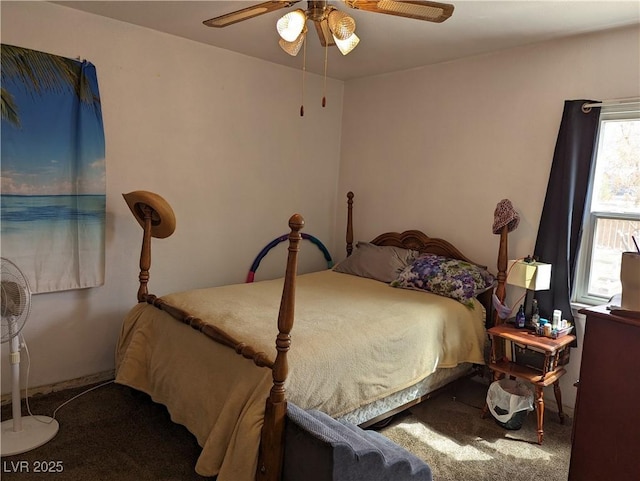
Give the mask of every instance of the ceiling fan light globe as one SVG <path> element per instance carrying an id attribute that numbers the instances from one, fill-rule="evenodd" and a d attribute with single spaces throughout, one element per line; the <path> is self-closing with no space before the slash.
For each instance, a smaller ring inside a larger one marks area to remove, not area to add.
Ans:
<path id="1" fill-rule="evenodd" d="M 276 27 L 279 34 L 282 39 L 288 42 L 294 42 L 300 35 L 305 27 L 306 19 L 306 15 L 304 11 L 300 9 L 297 9 L 286 14 L 277 21 Z"/>
<path id="2" fill-rule="evenodd" d="M 279 39 L 279 46 L 288 54 L 295 57 L 299 52 L 305 40 L 306 36 L 306 28 L 298 37 L 297 39 L 292 42 L 285 41 L 284 39 Z"/>
<path id="3" fill-rule="evenodd" d="M 343 55 L 346 55 L 352 51 L 358 44 L 360 40 L 355 33 L 348 38 L 344 40 L 337 38 L 334 34 L 334 39 L 337 47 Z"/>
<path id="4" fill-rule="evenodd" d="M 345 13 L 334 9 L 328 14 L 328 24 L 333 36 L 341 40 L 346 40 L 354 34 L 356 26 L 354 19 Z"/>

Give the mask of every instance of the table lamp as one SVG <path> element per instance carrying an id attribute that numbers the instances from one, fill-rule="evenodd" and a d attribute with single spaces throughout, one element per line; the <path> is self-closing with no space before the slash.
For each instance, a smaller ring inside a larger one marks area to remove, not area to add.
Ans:
<path id="1" fill-rule="evenodd" d="M 527 289 L 527 291 L 539 291 L 550 289 L 551 270 L 551 264 L 544 263 L 533 261 L 527 259 L 509 260 L 508 264 L 506 284 L 512 285 Z M 533 295 L 526 295 L 525 308 L 525 315 L 527 323 L 531 320 Z"/>

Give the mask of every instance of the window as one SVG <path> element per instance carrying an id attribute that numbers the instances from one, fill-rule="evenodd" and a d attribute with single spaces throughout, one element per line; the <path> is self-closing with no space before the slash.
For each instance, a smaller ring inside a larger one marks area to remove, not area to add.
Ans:
<path id="1" fill-rule="evenodd" d="M 595 163 L 590 183 L 577 268 L 573 300 L 580 303 L 591 304 L 602 304 L 621 291 L 620 275 L 621 253 L 625 251 L 636 251 L 633 239 L 640 244 L 640 110 L 623 111 L 622 107 L 609 107 L 603 106 L 601 111 Z"/>

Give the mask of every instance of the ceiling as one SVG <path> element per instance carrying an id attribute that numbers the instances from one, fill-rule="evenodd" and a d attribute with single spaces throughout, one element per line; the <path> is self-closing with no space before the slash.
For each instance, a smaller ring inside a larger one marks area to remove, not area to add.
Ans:
<path id="1" fill-rule="evenodd" d="M 348 56 L 342 56 L 336 47 L 329 47 L 327 75 L 332 78 L 345 80 L 387 73 L 515 47 L 556 38 L 636 24 L 640 24 L 640 1 L 586 1 L 580 0 L 558 1 L 539 1 L 523 0 L 509 1 L 447 0 L 456 6 L 452 17 L 440 24 L 376 13 L 351 9 L 339 1 L 329 1 L 336 7 L 347 12 L 355 19 L 360 43 Z M 296 7 L 306 8 L 305 0 L 287 9 L 266 14 L 222 28 L 212 28 L 203 25 L 202 21 L 261 2 L 257 1 L 55 1 L 54 3 L 156 30 L 298 69 L 302 68 L 302 50 L 297 57 L 291 57 L 280 49 L 275 25 L 280 16 Z M 325 53 L 312 26 L 310 24 L 306 57 L 306 70 L 319 74 L 323 74 Z"/>

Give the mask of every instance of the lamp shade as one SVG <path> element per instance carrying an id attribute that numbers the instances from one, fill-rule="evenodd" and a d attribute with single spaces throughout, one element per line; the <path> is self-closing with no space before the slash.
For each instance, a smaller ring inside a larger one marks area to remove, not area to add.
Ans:
<path id="1" fill-rule="evenodd" d="M 297 56 L 305 40 L 306 36 L 306 30 L 305 28 L 301 34 L 292 42 L 285 41 L 284 39 L 279 39 L 279 44 L 282 49 L 287 53 L 292 56 Z"/>
<path id="2" fill-rule="evenodd" d="M 343 55 L 346 55 L 352 51 L 356 47 L 359 42 L 359 39 L 354 32 L 350 37 L 345 40 L 341 40 L 334 35 L 334 40 L 338 48 Z"/>
<path id="3" fill-rule="evenodd" d="M 355 31 L 356 25 L 354 19 L 345 13 L 341 11 L 333 9 L 329 14 L 328 19 L 328 24 L 331 31 L 335 38 L 342 40 L 347 40 Z"/>
<path id="4" fill-rule="evenodd" d="M 535 291 L 546 290 L 550 289 L 551 269 L 551 264 L 536 262 L 525 262 L 522 260 L 510 260 L 508 263 L 508 274 L 506 283 L 512 285 Z"/>
<path id="5" fill-rule="evenodd" d="M 278 32 L 282 39 L 288 42 L 294 42 L 300 35 L 305 27 L 306 19 L 306 15 L 304 11 L 300 9 L 297 9 L 286 14 L 277 21 L 276 27 Z"/>

